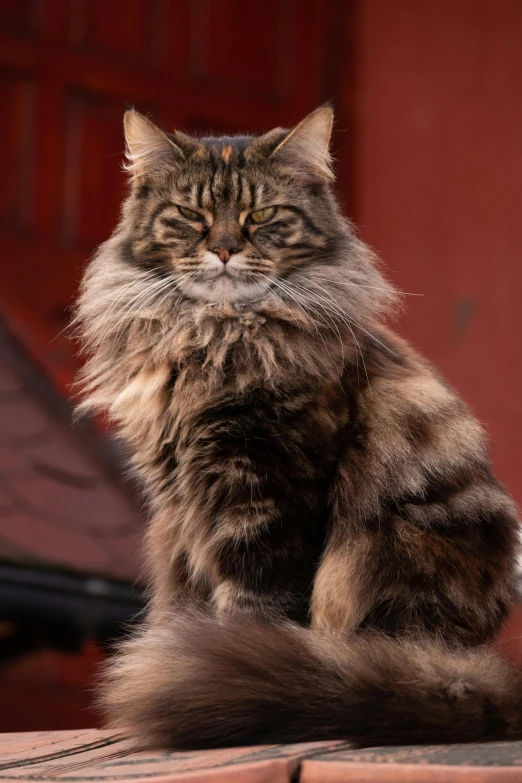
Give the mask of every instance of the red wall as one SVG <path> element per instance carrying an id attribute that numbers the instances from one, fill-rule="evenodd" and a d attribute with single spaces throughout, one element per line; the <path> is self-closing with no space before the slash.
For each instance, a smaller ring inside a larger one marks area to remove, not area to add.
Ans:
<path id="1" fill-rule="evenodd" d="M 522 222 L 520 213 L 522 173 L 522 2 L 515 0 L 439 0 L 430 3 L 417 0 L 365 0 L 359 4 L 356 68 L 354 191 L 356 218 L 364 238 L 380 252 L 393 280 L 405 291 L 422 293 L 423 297 L 406 297 L 407 312 L 401 319 L 401 328 L 435 363 L 471 404 L 492 436 L 492 451 L 497 474 L 522 502 L 520 435 L 522 431 L 522 383 L 520 341 L 522 330 Z"/>

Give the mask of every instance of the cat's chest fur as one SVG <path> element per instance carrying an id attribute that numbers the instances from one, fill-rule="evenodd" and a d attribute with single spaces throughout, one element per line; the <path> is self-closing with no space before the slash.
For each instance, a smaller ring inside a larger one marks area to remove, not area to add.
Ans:
<path id="1" fill-rule="evenodd" d="M 319 491 L 317 481 L 324 481 L 338 450 L 338 441 L 346 425 L 348 404 L 337 362 L 337 346 L 330 351 L 324 340 L 319 349 L 313 336 L 305 336 L 296 347 L 277 322 L 251 315 L 218 320 L 213 317 L 198 323 L 179 324 L 177 331 L 148 351 L 133 354 L 136 367 L 129 367 L 129 383 L 112 406 L 115 417 L 125 425 L 126 438 L 139 445 L 137 465 L 160 506 L 174 497 L 197 496 L 198 487 L 205 486 L 207 494 L 213 496 L 220 482 L 228 481 L 228 493 L 240 491 L 232 485 L 248 483 L 251 500 L 255 499 L 256 485 L 269 471 L 276 472 L 286 493 L 302 492 L 305 496 Z"/>
<path id="2" fill-rule="evenodd" d="M 265 478 L 270 472 L 277 473 L 280 488 L 292 493 L 300 492 L 307 494 L 317 492 L 317 482 L 325 479 L 337 454 L 339 441 L 347 419 L 347 403 L 341 384 L 315 378 L 307 383 L 271 385 L 261 383 L 245 389 L 238 389 L 233 377 L 223 376 L 222 384 L 209 384 L 204 368 L 191 367 L 181 371 L 172 385 L 167 417 L 172 421 L 171 440 L 176 456 L 176 478 L 181 479 L 189 475 L 193 490 L 202 483 L 211 491 L 213 483 L 223 482 L 226 475 L 229 492 L 240 492 L 240 485 L 246 481 L 251 484 L 249 491 L 252 500 L 255 495 L 255 482 Z"/>

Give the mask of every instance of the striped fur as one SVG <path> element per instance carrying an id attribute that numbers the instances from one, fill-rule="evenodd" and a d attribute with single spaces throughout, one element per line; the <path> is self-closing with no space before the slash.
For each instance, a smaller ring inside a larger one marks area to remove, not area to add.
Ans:
<path id="1" fill-rule="evenodd" d="M 512 501 L 491 473 L 482 430 L 463 403 L 415 351 L 381 324 L 397 300 L 372 256 L 342 216 L 329 187 L 331 110 L 320 109 L 290 132 L 278 128 L 264 136 L 197 139 L 162 132 L 134 111 L 125 119 L 132 186 L 114 235 L 103 245 L 84 276 L 78 316 L 86 354 L 83 410 L 104 411 L 119 429 L 150 500 L 151 518 L 147 539 L 150 586 L 150 609 L 142 631 L 123 645 L 108 670 L 100 693 L 113 723 L 127 726 L 138 741 L 180 747 L 261 741 L 346 737 L 362 743 L 494 738 L 522 735 L 519 675 L 478 648 L 497 632 L 513 600 L 518 528 Z M 269 220 L 256 224 L 255 213 L 271 207 Z M 409 704 L 403 723 L 396 723 L 398 705 Z M 217 249 L 231 250 L 226 269 Z M 407 680 L 426 684 L 410 690 Z"/>

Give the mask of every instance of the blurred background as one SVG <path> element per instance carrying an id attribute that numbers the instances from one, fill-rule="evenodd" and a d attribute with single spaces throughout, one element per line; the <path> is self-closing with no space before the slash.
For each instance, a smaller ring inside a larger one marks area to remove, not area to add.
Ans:
<path id="1" fill-rule="evenodd" d="M 72 426 L 70 401 L 76 350 L 65 331 L 83 267 L 97 244 L 110 236 L 126 186 L 122 169 L 122 114 L 127 103 L 148 114 L 168 131 L 175 127 L 191 132 L 261 131 L 294 123 L 323 102 L 331 101 L 336 111 L 335 152 L 340 200 L 366 240 L 381 254 L 392 280 L 403 290 L 423 296 L 408 297 L 399 327 L 470 403 L 489 432 L 497 475 L 521 502 L 522 367 L 520 358 L 522 267 L 522 1 L 511 0 L 215 0 L 0 0 L 0 699 L 0 730 L 74 728 L 98 724 L 88 688 L 110 642 L 142 606 L 139 545 L 144 520 L 138 492 L 124 477 L 123 457 L 110 434 L 91 421 Z M 517 611 L 498 644 L 517 662 L 522 658 L 522 621 Z"/>

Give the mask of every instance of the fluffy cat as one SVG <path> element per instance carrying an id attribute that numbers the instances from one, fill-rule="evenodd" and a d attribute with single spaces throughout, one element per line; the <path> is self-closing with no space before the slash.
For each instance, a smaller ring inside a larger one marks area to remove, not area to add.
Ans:
<path id="1" fill-rule="evenodd" d="M 522 676 L 482 646 L 497 632 L 513 600 L 518 527 L 513 503 L 491 473 L 482 430 L 463 403 L 421 356 L 380 322 L 397 300 L 370 252 L 341 213 L 333 195 L 329 147 L 333 112 L 324 106 L 290 130 L 278 128 L 260 137 L 192 138 L 179 132 L 167 134 L 133 110 L 124 117 L 131 188 L 114 235 L 102 246 L 84 276 L 78 314 L 87 359 L 82 379 L 86 410 L 108 413 L 127 445 L 150 502 L 151 520 L 147 536 L 150 600 L 147 617 L 109 663 L 100 691 L 111 724 L 125 727 L 141 744 L 185 748 L 342 738 L 365 744 L 492 740 L 522 736 Z"/>

